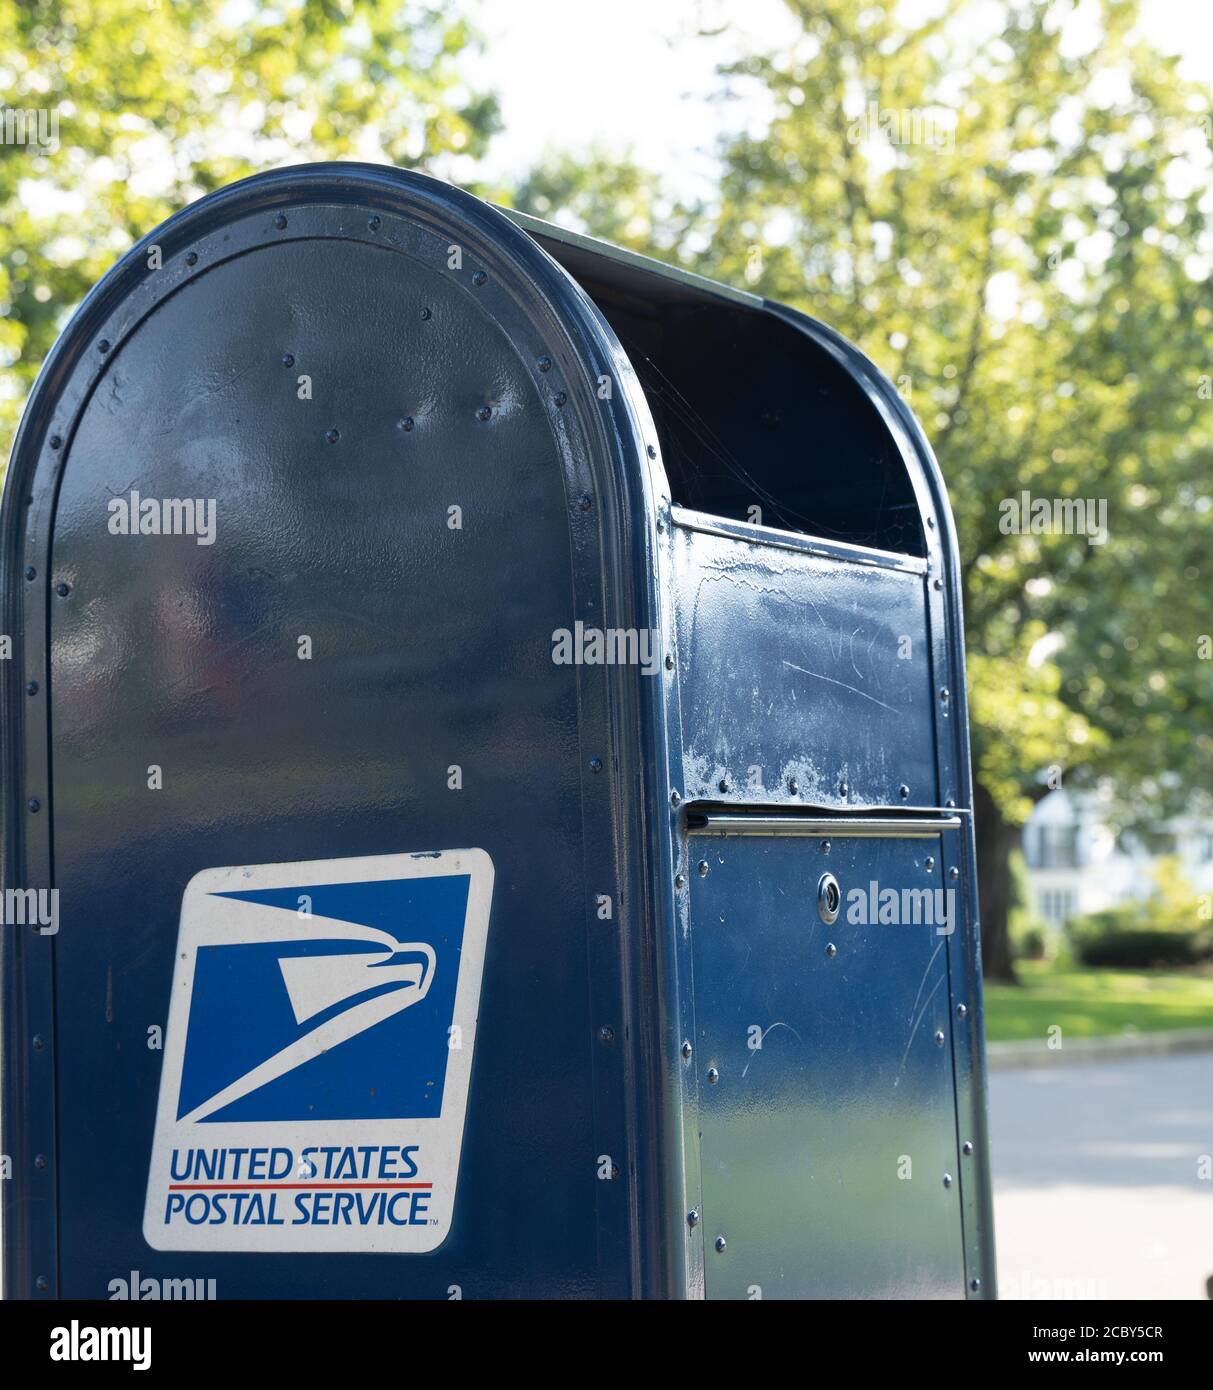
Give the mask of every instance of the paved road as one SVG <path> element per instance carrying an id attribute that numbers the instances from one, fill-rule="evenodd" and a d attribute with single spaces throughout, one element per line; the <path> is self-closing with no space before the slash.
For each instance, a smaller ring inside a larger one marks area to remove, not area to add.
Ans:
<path id="1" fill-rule="evenodd" d="M 1000 1294 L 1003 1298 L 1204 1298 L 1213 1266 L 1213 1053 L 1205 1052 L 990 1074 L 990 1116 Z"/>

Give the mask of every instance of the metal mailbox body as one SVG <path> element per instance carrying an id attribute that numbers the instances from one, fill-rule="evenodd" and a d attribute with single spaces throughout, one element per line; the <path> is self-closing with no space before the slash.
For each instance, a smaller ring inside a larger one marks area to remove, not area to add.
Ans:
<path id="1" fill-rule="evenodd" d="M 4 927 L 5 1270 L 10 1297 L 109 1297 L 115 1280 L 214 1280 L 218 1297 L 992 1297 L 993 1269 L 962 627 L 952 516 L 930 447 L 891 384 L 844 339 L 804 315 L 489 205 L 425 176 L 344 163 L 277 171 L 217 192 L 172 218 L 127 255 L 84 301 L 48 360 L 27 408 L 9 470 L 3 510 L 4 887 L 57 892 L 56 928 Z M 236 1137 L 252 1111 L 412 1132 L 461 1100 L 458 1138 L 433 1186 L 450 1208 L 421 1233 L 192 1231 L 163 1240 L 148 1177 L 154 1137 L 211 1120 L 185 1093 L 271 1029 L 289 991 L 297 1021 L 326 1007 L 338 966 L 283 907 L 304 887 L 328 918 L 357 917 L 362 940 L 340 969 L 391 965 L 400 990 L 475 1043 L 466 1059 L 417 1041 L 422 1010 L 308 1053 L 308 1072 L 256 1071 L 209 1103 Z M 447 941 L 416 876 L 484 899 L 486 920 Z M 115 503 L 164 506 L 153 529 L 114 531 Z M 220 1024 L 182 1041 L 181 988 Z M 303 961 L 275 975 L 261 923 Z"/>

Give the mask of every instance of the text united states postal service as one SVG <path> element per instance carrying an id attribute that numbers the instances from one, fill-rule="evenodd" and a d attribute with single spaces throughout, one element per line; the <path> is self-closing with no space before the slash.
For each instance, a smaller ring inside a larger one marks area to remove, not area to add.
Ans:
<path id="1" fill-rule="evenodd" d="M 473 849 L 209 869 L 194 876 L 184 893 L 143 1226 L 148 1243 L 158 1250 L 427 1252 L 439 1247 L 451 1229 L 475 1041 L 494 872 L 484 850 Z"/>

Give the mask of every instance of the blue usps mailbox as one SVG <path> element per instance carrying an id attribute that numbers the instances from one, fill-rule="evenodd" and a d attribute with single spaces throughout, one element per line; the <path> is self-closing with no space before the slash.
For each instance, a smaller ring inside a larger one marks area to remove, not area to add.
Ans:
<path id="1" fill-rule="evenodd" d="M 888 381 L 844 339 L 804 315 L 513 213 L 416 174 L 345 164 L 276 171 L 214 194 L 174 217 L 126 256 L 85 301 L 49 358 L 24 417 L 4 496 L 4 866 L 5 926 L 5 1259 L 10 1292 L 104 1299 L 118 1290 L 204 1289 L 217 1297 L 987 1297 L 993 1281 L 962 628 L 952 521 L 924 435 Z"/>

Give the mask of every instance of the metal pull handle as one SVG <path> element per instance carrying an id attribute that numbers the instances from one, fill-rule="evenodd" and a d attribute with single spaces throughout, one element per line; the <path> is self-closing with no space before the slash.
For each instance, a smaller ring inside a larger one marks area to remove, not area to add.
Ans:
<path id="1" fill-rule="evenodd" d="M 706 811 L 690 813 L 687 827 L 692 833 L 746 836 L 826 836 L 838 839 L 851 837 L 870 838 L 931 838 L 946 830 L 958 829 L 963 821 L 956 815 L 902 817 L 820 816 L 753 814 Z"/>

